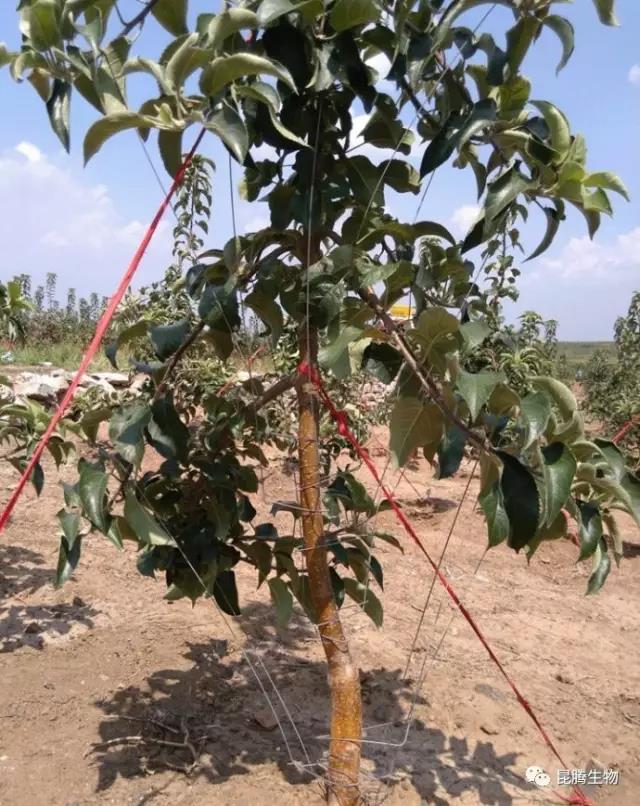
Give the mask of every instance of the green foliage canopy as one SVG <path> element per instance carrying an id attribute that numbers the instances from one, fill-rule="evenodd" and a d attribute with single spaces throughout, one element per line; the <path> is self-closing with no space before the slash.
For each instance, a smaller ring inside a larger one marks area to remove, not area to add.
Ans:
<path id="1" fill-rule="evenodd" d="M 224 360 L 230 357 L 244 299 L 277 342 L 286 317 L 321 334 L 323 369 L 346 378 L 357 360 L 398 385 L 391 420 L 391 449 L 400 465 L 418 448 L 439 461 L 440 476 L 455 473 L 468 443 L 481 453 L 481 500 L 492 546 L 503 541 L 531 556 L 542 541 L 567 535 L 567 513 L 578 522 L 583 558 L 596 557 L 589 592 L 601 586 L 610 566 L 607 549 L 614 541 L 610 510 L 621 507 L 640 520 L 640 485 L 613 444 L 589 441 L 572 392 L 548 376 L 527 378 L 532 391 L 521 394 L 502 371 L 469 371 L 461 367 L 461 355 L 482 345 L 493 305 L 517 275 L 507 261 L 506 243 L 514 247 L 531 208 L 543 214 L 547 232 L 531 258 L 549 247 L 570 205 L 582 212 L 591 236 L 612 209 L 609 191 L 627 196 L 620 178 L 588 166 L 586 143 L 555 104 L 539 99 L 521 68 L 529 50 L 545 28 L 559 36 L 561 70 L 573 52 L 573 29 L 551 0 L 500 0 L 514 15 L 502 38 L 468 27 L 467 10 L 496 5 L 486 0 L 401 0 L 392 4 L 376 0 L 250 0 L 191 20 L 187 0 L 150 2 L 120 29 L 115 0 L 22 0 L 17 11 L 23 39 L 19 53 L 0 48 L 0 58 L 17 81 L 28 80 L 44 101 L 52 127 L 66 148 L 70 145 L 70 107 L 80 95 L 100 114 L 83 139 L 85 160 L 93 158 L 110 138 L 133 128 L 146 140 L 154 131 L 168 173 L 176 171 L 189 127 L 205 126 L 243 168 L 243 197 L 269 206 L 270 226 L 192 257 L 180 277 L 201 333 Z M 82 463 L 78 485 L 67 489 L 67 508 L 62 514 L 61 581 L 73 570 L 84 534 L 98 530 L 118 545 L 128 538 L 138 543 L 141 573 L 165 572 L 171 598 L 201 595 L 201 581 L 226 612 L 238 612 L 234 567 L 248 561 L 268 583 L 280 619 L 287 617 L 292 593 L 308 611 L 307 584 L 290 557 L 296 543 L 292 535 L 278 536 L 273 523 L 249 526 L 256 515 L 249 499 L 259 483 L 251 461 L 262 463 L 260 420 L 246 401 L 210 396 L 197 427 L 187 428 L 164 381 L 187 333 L 182 320 L 148 332 L 157 358 L 147 366 L 153 391 L 126 409 L 109 411 L 111 445 L 92 464 Z M 352 518 L 350 532 L 329 531 L 337 601 L 346 594 L 359 601 L 367 573 L 383 584 L 363 525 L 377 510 L 353 476 L 340 474 L 328 492 L 329 524 L 341 505 Z M 438 221 L 399 221 L 388 208 L 389 192 L 419 195 L 434 172 L 447 163 L 474 174 L 481 211 L 471 231 L 460 242 Z M 403 335 L 378 326 L 384 312 L 410 292 L 419 303 L 418 315 Z M 163 52 L 148 54 L 131 36 L 141 25 L 160 24 L 173 38 Z M 139 73 L 148 79 L 149 98 L 135 109 L 127 101 L 127 77 Z M 165 460 L 156 472 L 138 473 L 146 448 L 154 448 Z M 479 270 L 499 251 L 502 261 L 489 276 L 489 290 L 476 280 Z M 612 0 L 593 3 L 603 24 L 615 25 Z M 354 134 L 354 117 L 364 109 L 369 118 L 359 138 Z M 363 142 L 382 153 L 380 163 L 357 151 Z M 107 465 L 115 466 L 119 488 L 110 495 Z M 257 158 L 257 147 L 270 145 L 272 157 Z M 368 599 L 374 621 L 381 618 L 374 599 Z M 415 148 L 421 152 L 419 169 L 409 158 Z M 343 580 L 336 568 L 346 567 L 355 575 Z M 388 65 L 380 75 L 371 63 Z M 124 498 L 122 515 L 113 504 Z"/>

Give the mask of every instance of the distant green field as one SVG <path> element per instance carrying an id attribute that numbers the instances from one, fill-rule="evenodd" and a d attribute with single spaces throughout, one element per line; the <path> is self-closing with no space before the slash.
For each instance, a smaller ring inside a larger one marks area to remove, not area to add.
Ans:
<path id="1" fill-rule="evenodd" d="M 558 343 L 558 358 L 559 364 L 563 364 L 569 371 L 569 375 L 575 377 L 575 373 L 579 370 L 584 368 L 594 353 L 598 350 L 604 353 L 613 362 L 616 356 L 614 342 L 561 342 Z M 566 364 L 562 361 L 564 355 L 566 358 Z"/>
<path id="2" fill-rule="evenodd" d="M 566 355 L 568 360 L 583 361 L 588 361 L 596 350 L 600 350 L 608 354 L 612 360 L 615 358 L 615 343 L 611 341 L 599 342 L 566 342 L 560 341 L 558 344 L 558 353 Z"/>

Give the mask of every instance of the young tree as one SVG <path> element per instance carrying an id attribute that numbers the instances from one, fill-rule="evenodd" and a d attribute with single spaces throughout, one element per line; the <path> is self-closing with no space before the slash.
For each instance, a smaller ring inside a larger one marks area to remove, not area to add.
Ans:
<path id="1" fill-rule="evenodd" d="M 578 523 L 581 559 L 595 558 L 588 591 L 598 590 L 610 568 L 608 545 L 614 539 L 610 508 L 619 507 L 640 518 L 640 481 L 626 470 L 624 456 L 609 442 L 588 440 L 577 404 L 569 389 L 550 377 L 531 377 L 522 398 L 502 372 L 463 370 L 459 356 L 472 354 L 492 331 L 487 322 L 513 273 L 506 245 L 516 245 L 530 207 L 543 212 L 546 234 L 531 258 L 549 247 L 570 204 L 584 215 L 591 236 L 611 207 L 608 190 L 627 195 L 617 176 L 588 169 L 586 143 L 554 104 L 538 98 L 520 66 L 543 30 L 558 35 L 561 70 L 572 54 L 575 36 L 570 21 L 554 13 L 556 0 L 245 0 L 191 20 L 187 0 L 150 0 L 125 24 L 113 0 L 22 0 L 18 12 L 23 39 L 20 52 L 0 51 L 15 80 L 27 79 L 44 100 L 55 134 L 69 147 L 71 100 L 79 94 L 100 114 L 83 139 L 86 161 L 121 130 L 136 129 L 145 140 L 156 129 L 159 152 L 170 175 L 182 160 L 184 133 L 195 124 L 216 136 L 245 171 L 241 190 L 248 201 L 269 205 L 271 225 L 245 236 L 238 236 L 182 265 L 184 283 L 198 317 L 153 327 L 143 320 L 119 336 L 119 344 L 147 333 L 156 354 L 150 391 L 124 407 L 94 413 L 83 425 L 93 437 L 100 418 L 109 419 L 110 444 L 95 463 L 80 461 L 78 484 L 65 488 L 59 578 L 65 580 L 78 563 L 82 540 L 89 531 L 102 532 L 117 545 L 130 538 L 140 546 L 138 566 L 143 574 L 165 571 L 170 597 L 212 595 L 225 612 L 239 613 L 234 569 L 240 561 L 253 565 L 268 584 L 279 619 L 287 620 L 295 596 L 318 627 L 329 668 L 332 714 L 328 798 L 345 805 L 358 802 L 361 725 L 359 678 L 339 616 L 345 594 L 361 603 L 379 624 L 382 612 L 367 583 L 382 576 L 365 523 L 379 509 L 354 477 L 339 473 L 322 502 L 318 442 L 320 412 L 313 379 L 319 371 L 347 378 L 357 355 L 370 373 L 398 387 L 390 422 L 390 448 L 400 465 L 418 448 L 438 464 L 440 477 L 456 473 L 467 444 L 481 456 L 481 500 L 492 546 L 504 542 L 531 557 L 540 542 L 566 536 L 568 515 Z M 233 332 L 241 326 L 240 300 L 260 318 L 277 344 L 286 318 L 297 322 L 299 370 L 257 396 L 209 396 L 202 419 L 188 427 L 171 390 L 171 374 L 192 344 L 206 339 L 224 360 L 231 356 Z M 297 392 L 300 501 L 289 510 L 301 520 L 307 570 L 299 573 L 291 558 L 300 541 L 278 534 L 273 524 L 250 525 L 255 515 L 249 497 L 258 483 L 248 459 L 261 460 L 265 426 L 261 408 L 293 385 Z M 399 221 L 388 205 L 390 192 L 419 196 L 438 168 L 449 162 L 474 174 L 482 213 L 461 243 L 438 221 Z M 163 26 L 174 39 L 160 54 L 145 52 L 145 37 L 131 38 L 144 25 Z M 135 110 L 127 100 L 127 78 L 134 73 L 148 74 L 151 97 Z M 411 293 L 417 313 L 409 329 L 400 329 L 387 313 L 391 306 Z M 497 41 L 484 27 L 494 6 L 506 8 L 513 18 Z M 165 460 L 157 471 L 137 474 L 148 447 Z M 601 22 L 614 26 L 613 0 L 593 0 Z M 338 505 L 353 516 L 349 531 L 335 529 Z M 362 145 L 380 150 L 380 162 L 358 152 Z M 353 119 L 365 110 L 365 128 L 356 135 Z M 256 148 L 270 145 L 272 157 L 258 159 Z M 473 9 L 484 12 L 479 24 L 470 28 Z M 115 470 L 119 483 L 109 489 L 108 467 Z M 477 277 L 486 266 L 494 266 L 483 284 Z M 420 151 L 419 169 L 410 157 Z"/>

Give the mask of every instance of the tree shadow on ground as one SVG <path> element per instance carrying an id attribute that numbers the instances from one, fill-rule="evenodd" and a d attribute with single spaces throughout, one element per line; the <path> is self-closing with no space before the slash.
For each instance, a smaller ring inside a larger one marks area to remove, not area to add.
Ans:
<path id="1" fill-rule="evenodd" d="M 33 593 L 45 585 L 53 582 L 55 571 L 49 567 L 44 557 L 40 554 L 31 550 L 17 546 L 0 545 L 0 600 L 16 595 Z"/>
<path id="2" fill-rule="evenodd" d="M 243 627 L 249 635 L 247 655 L 224 640 L 188 644 L 179 668 L 161 669 L 149 676 L 141 686 L 131 686 L 95 703 L 106 715 L 99 728 L 100 740 L 94 747 L 93 758 L 98 767 L 97 791 L 108 790 L 119 777 L 130 778 L 166 768 L 188 771 L 192 779 L 201 778 L 215 785 L 237 776 L 252 774 L 258 766 L 277 762 L 284 778 L 293 785 L 309 781 L 309 775 L 322 776 L 327 750 L 329 696 L 325 664 L 318 659 L 315 632 L 307 622 L 295 618 L 284 632 L 271 627 L 272 608 L 254 603 L 244 613 Z M 517 762 L 517 752 L 499 756 L 490 742 L 479 742 L 473 747 L 464 739 L 448 735 L 417 718 L 406 736 L 406 719 L 414 688 L 410 681 L 403 681 L 401 670 L 376 669 L 361 675 L 368 742 L 363 745 L 365 790 L 380 790 L 380 779 L 390 782 L 389 771 L 408 779 L 428 803 L 445 804 L 466 792 L 476 792 L 480 804 L 513 804 L 513 791 L 531 792 L 533 788 L 511 769 Z M 310 641 L 314 649 L 315 660 L 295 653 L 304 646 L 308 649 Z M 262 687 L 269 693 L 278 721 L 264 698 Z M 263 640 L 270 630 L 278 640 Z M 428 704 L 418 697 L 423 712 Z M 291 720 L 282 708 L 285 701 Z M 260 635 L 262 643 L 252 640 Z"/>
<path id="3" fill-rule="evenodd" d="M 21 597 L 30 595 L 53 583 L 55 574 L 41 554 L 18 546 L 0 546 L 0 652 L 11 652 L 24 646 L 28 646 L 40 649 L 45 645 L 47 636 L 69 634 L 78 624 L 88 627 L 94 626 L 92 618 L 98 613 L 76 596 L 72 603 L 30 605 L 23 603 Z"/>
<path id="4" fill-rule="evenodd" d="M 623 558 L 628 559 L 640 557 L 640 544 L 636 543 L 632 543 L 628 541 L 623 541 Z"/>

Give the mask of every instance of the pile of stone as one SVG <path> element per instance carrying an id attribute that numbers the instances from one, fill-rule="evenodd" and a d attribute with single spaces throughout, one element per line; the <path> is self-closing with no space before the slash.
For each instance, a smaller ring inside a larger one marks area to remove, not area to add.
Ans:
<path id="1" fill-rule="evenodd" d="M 375 379 L 368 379 L 362 386 L 359 402 L 364 409 L 371 411 L 380 408 L 384 406 L 390 394 L 391 387 Z"/>
<path id="2" fill-rule="evenodd" d="M 6 386 L 0 387 L 0 400 L 4 403 L 19 399 L 27 399 L 39 402 L 46 406 L 55 406 L 62 398 L 69 387 L 73 378 L 73 373 L 60 369 L 55 369 L 49 372 L 37 372 L 25 371 L 14 375 L 12 379 L 13 390 Z M 99 372 L 85 375 L 80 384 L 80 388 L 86 390 L 93 387 L 97 387 L 107 394 L 115 393 L 119 389 L 130 387 L 131 379 L 128 374 L 113 372 Z"/>

